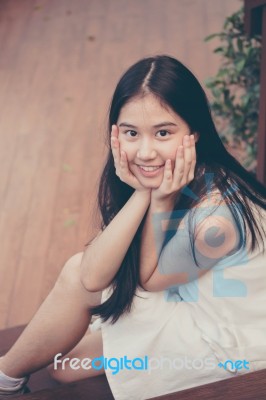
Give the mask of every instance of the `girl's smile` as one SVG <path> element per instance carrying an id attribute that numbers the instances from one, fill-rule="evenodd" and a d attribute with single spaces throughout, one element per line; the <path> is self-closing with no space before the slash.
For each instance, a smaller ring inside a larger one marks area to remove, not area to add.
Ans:
<path id="1" fill-rule="evenodd" d="M 160 166 L 138 166 L 140 171 L 143 176 L 147 177 L 151 177 L 156 176 L 161 172 L 163 171 L 164 165 L 164 164 Z"/>
<path id="2" fill-rule="evenodd" d="M 122 108 L 117 123 L 119 130 L 119 139 L 121 150 L 126 152 L 130 170 L 138 179 L 143 186 L 149 188 L 158 188 L 162 182 L 165 163 L 167 159 L 171 160 L 172 171 L 174 169 L 177 149 L 179 145 L 182 145 L 183 137 L 190 134 L 190 129 L 186 122 L 171 109 L 163 103 L 152 94 L 146 94 L 146 95 L 133 98 Z"/>

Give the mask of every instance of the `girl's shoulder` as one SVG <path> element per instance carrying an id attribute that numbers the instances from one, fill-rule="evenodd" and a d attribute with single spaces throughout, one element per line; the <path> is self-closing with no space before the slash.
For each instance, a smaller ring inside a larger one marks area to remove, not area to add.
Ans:
<path id="1" fill-rule="evenodd" d="M 230 205 L 225 197 L 217 187 L 209 192 L 203 197 L 192 207 L 190 211 L 189 216 L 196 221 L 201 220 L 209 216 L 219 215 L 222 213 L 229 214 L 231 215 L 230 209 Z"/>
<path id="2" fill-rule="evenodd" d="M 248 196 L 244 196 L 239 190 L 237 197 L 232 196 L 228 196 L 217 188 L 215 188 L 206 195 L 195 207 L 191 214 L 192 218 L 193 228 L 206 230 L 208 226 L 215 225 L 221 230 L 234 232 L 236 232 L 237 236 L 244 238 L 240 242 L 246 244 L 247 248 L 251 248 L 252 238 L 252 233 L 250 230 L 250 226 L 257 224 L 258 228 L 261 233 L 258 237 L 258 244 L 262 241 L 266 244 L 266 235 L 265 231 L 266 223 L 266 210 L 253 201 Z M 237 189 L 232 185 L 233 190 Z"/>
<path id="3" fill-rule="evenodd" d="M 224 210 L 232 210 L 233 209 L 241 216 L 243 208 L 246 208 L 247 204 L 256 219 L 265 221 L 266 215 L 266 209 L 262 208 L 248 197 L 240 193 L 240 191 L 236 185 L 232 183 L 232 190 L 239 190 L 239 195 L 237 200 L 232 196 L 228 196 L 227 193 L 222 193 L 220 189 L 217 186 L 205 194 L 201 199 L 193 208 L 193 209 L 199 213 L 203 210 L 211 212 L 219 212 L 223 209 Z"/>

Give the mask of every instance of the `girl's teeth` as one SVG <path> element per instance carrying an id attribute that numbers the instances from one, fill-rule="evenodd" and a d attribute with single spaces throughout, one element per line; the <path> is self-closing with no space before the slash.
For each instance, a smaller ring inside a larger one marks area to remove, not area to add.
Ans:
<path id="1" fill-rule="evenodd" d="M 142 168 L 143 170 L 149 172 L 147 171 L 152 171 L 156 170 L 160 168 L 159 166 L 155 167 L 146 167 L 140 166 L 141 170 Z"/>

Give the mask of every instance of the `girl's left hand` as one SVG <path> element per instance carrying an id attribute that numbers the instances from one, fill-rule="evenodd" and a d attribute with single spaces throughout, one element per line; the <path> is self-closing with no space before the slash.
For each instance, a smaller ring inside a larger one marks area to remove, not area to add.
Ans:
<path id="1" fill-rule="evenodd" d="M 168 159 L 165 164 L 163 178 L 161 185 L 157 189 L 153 189 L 151 195 L 151 202 L 155 205 L 159 206 L 163 206 L 163 208 L 172 208 L 174 205 L 177 197 L 183 188 L 191 182 L 194 178 L 194 174 L 196 162 L 196 155 L 195 142 L 194 135 L 185 135 L 183 139 L 183 145 L 179 146 L 177 150 L 175 162 L 175 167 L 172 173 L 171 159 Z"/>
<path id="2" fill-rule="evenodd" d="M 120 147 L 120 143 L 118 138 L 119 132 L 117 125 L 112 125 L 111 136 L 111 148 L 114 160 L 114 163 L 116 174 L 121 181 L 138 191 L 146 192 L 150 195 L 151 190 L 146 188 L 141 184 L 137 178 L 131 171 L 128 164 L 127 155 L 125 151 L 121 151 Z"/>

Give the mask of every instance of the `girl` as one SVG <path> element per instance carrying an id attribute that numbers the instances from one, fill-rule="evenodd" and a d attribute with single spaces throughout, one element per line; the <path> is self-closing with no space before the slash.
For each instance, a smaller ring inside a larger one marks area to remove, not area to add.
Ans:
<path id="1" fill-rule="evenodd" d="M 23 391 L 29 374 L 46 365 L 54 378 L 63 383 L 106 372 L 115 400 L 144 399 L 227 378 L 239 374 L 266 367 L 266 348 L 265 339 L 266 317 L 265 305 L 266 295 L 265 281 L 266 275 L 264 246 L 265 240 L 266 189 L 227 152 L 220 139 L 213 123 L 204 91 L 194 76 L 183 64 L 169 56 L 157 56 L 141 60 L 131 67 L 121 78 L 114 93 L 109 113 L 108 144 L 109 152 L 99 185 L 98 200 L 102 220 L 100 232 L 83 253 L 77 254 L 67 261 L 52 291 L 16 343 L 0 361 L 0 384 L 2 396 Z M 73 368 L 72 358 L 85 361 L 87 357 L 99 359 L 87 368 Z M 92 314 L 101 316 L 90 325 Z"/>

